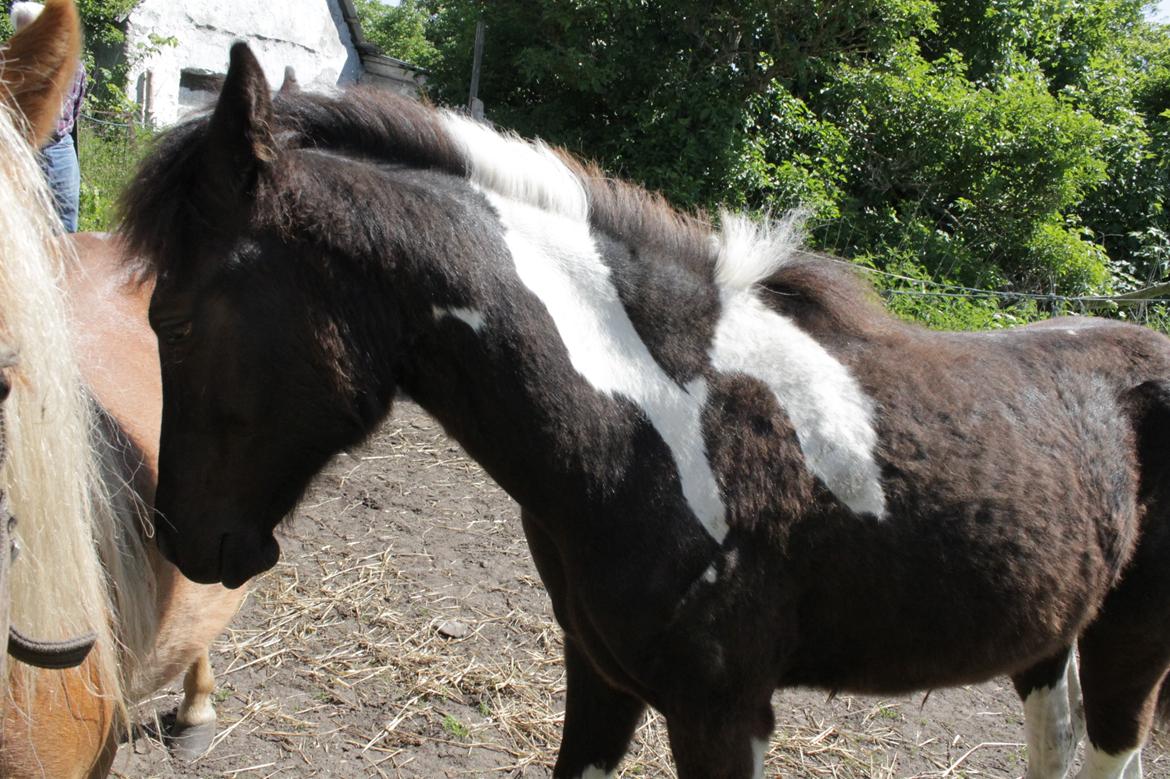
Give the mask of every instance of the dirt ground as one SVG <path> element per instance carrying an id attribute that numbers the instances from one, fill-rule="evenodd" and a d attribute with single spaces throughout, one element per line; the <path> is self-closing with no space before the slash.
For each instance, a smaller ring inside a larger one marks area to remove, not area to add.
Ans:
<path id="1" fill-rule="evenodd" d="M 120 777 L 548 777 L 554 760 L 563 707 L 564 682 L 559 632 L 525 546 L 515 505 L 417 407 L 405 402 L 366 446 L 335 459 L 315 484 L 283 536 L 281 564 L 254 583 L 250 597 L 211 655 L 218 679 L 219 736 L 210 752 L 192 764 L 177 763 L 149 734 L 123 746 L 113 772 Z M 1019 777 L 1024 771 L 1022 708 L 1006 679 L 983 685 L 904 698 L 827 697 L 815 691 L 785 691 L 774 698 L 778 726 L 768 758 L 768 777 Z M 648 715 L 619 774 L 624 777 L 674 776 L 661 719 Z M 1170 777 L 1169 739 L 1160 734 L 1145 752 L 1145 776 Z M 179 703 L 178 684 L 144 706 L 140 718 L 148 732 Z"/>

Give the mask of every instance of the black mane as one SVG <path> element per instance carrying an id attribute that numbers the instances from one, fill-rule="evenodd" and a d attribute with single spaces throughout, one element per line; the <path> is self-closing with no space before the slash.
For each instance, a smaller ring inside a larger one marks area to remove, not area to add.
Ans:
<path id="1" fill-rule="evenodd" d="M 289 151 L 313 149 L 358 159 L 438 170 L 460 177 L 470 176 L 470 163 L 442 122 L 437 109 L 416 100 L 381 91 L 355 87 L 338 96 L 283 92 L 274 96 L 272 133 L 277 145 L 276 158 L 262 167 L 249 188 L 256 197 L 248 216 L 254 224 L 279 225 L 288 222 L 288 199 L 273 196 L 292 187 L 313 187 L 311 176 L 296 175 Z M 226 196 L 215 191 L 196 194 L 197 183 L 206 180 L 204 162 L 212 113 L 206 112 L 164 133 L 120 201 L 121 228 L 133 259 L 147 275 L 179 270 L 187 261 L 192 230 L 201 236 L 230 232 L 230 225 L 241 215 L 214 205 Z M 591 227 L 630 246 L 654 247 L 654 254 L 703 274 L 713 274 L 717 250 L 713 244 L 711 220 L 704 212 L 688 213 L 674 208 L 660 195 L 620 179 L 608 178 L 598 166 L 583 163 L 558 149 L 559 156 L 586 189 Z M 795 251 L 759 284 L 774 294 L 767 296 L 773 308 L 802 320 L 811 315 L 828 319 L 835 329 L 855 333 L 893 322 L 869 287 L 849 265 L 814 253 Z"/>

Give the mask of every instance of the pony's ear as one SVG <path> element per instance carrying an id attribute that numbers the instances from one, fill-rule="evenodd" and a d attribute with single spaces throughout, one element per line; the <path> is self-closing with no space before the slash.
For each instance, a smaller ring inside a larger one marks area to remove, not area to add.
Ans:
<path id="1" fill-rule="evenodd" d="M 229 69 L 208 127 L 206 153 L 206 177 L 215 187 L 229 186 L 235 195 L 244 195 L 261 169 L 276 160 L 276 145 L 272 130 L 273 111 L 268 85 L 260 65 L 246 44 L 239 42 L 231 47 Z"/>
<path id="2" fill-rule="evenodd" d="M 81 46 L 81 26 L 73 0 L 47 0 L 40 15 L 13 37 L 0 51 L 0 97 L 27 120 L 29 141 L 38 146 L 47 140 L 56 126 L 65 94 L 76 76 Z"/>
<path id="3" fill-rule="evenodd" d="M 279 91 L 280 94 L 292 94 L 299 93 L 301 90 L 295 73 L 295 69 L 291 66 L 286 66 L 284 70 L 284 79 Z"/>

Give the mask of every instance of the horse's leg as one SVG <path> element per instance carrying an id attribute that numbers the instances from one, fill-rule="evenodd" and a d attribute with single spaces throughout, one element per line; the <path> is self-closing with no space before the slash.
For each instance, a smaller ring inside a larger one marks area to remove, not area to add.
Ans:
<path id="1" fill-rule="evenodd" d="M 1075 647 L 1070 651 L 1068 670 L 1066 676 L 1068 687 L 1069 704 L 1071 713 L 1074 749 L 1085 739 L 1086 727 L 1083 699 L 1080 680 L 1080 670 L 1077 652 Z"/>
<path id="2" fill-rule="evenodd" d="M 668 714 L 666 718 L 671 747 L 675 760 L 679 779 L 761 779 L 764 775 L 764 761 L 770 736 L 774 727 L 774 717 L 770 702 L 770 690 L 764 694 L 762 703 L 752 708 L 737 707 L 732 709 L 699 704 L 686 711 Z"/>
<path id="3" fill-rule="evenodd" d="M 641 700 L 613 687 L 597 671 L 576 639 L 566 631 L 564 639 L 567 682 L 565 720 L 561 744 L 553 774 L 558 779 L 599 779 L 611 775 L 625 752 L 645 705 Z M 552 601 L 556 618 L 563 629 L 570 626 L 567 603 L 567 584 L 558 550 L 537 517 L 526 509 L 521 510 L 521 520 L 534 562 Z"/>
<path id="4" fill-rule="evenodd" d="M 1074 706 L 1079 706 L 1079 701 L 1073 704 L 1069 678 L 1074 673 L 1075 655 L 1071 650 L 1064 650 L 1053 657 L 1039 663 L 1012 677 L 1017 692 L 1024 702 L 1026 739 L 1028 748 L 1028 757 L 1026 779 L 1065 779 L 1072 764 L 1080 737 L 1074 726 Z"/>
<path id="5" fill-rule="evenodd" d="M 572 638 L 565 636 L 565 658 L 567 677 L 566 708 L 562 742 L 553 774 L 558 779 L 576 779 L 580 777 L 595 779 L 611 776 L 624 755 L 645 705 L 642 701 L 612 687 L 593 667 L 588 659 Z"/>
<path id="6" fill-rule="evenodd" d="M 183 682 L 184 696 L 177 713 L 175 723 L 170 735 L 171 750 L 180 759 L 191 761 L 205 753 L 210 747 L 216 733 L 216 715 L 211 698 L 216 683 L 206 648 L 188 669 Z"/>
<path id="7" fill-rule="evenodd" d="M 1140 752 L 1153 723 L 1159 689 L 1170 665 L 1170 615 L 1159 612 L 1165 605 L 1163 581 L 1162 562 L 1147 566 L 1143 549 L 1123 581 L 1107 600 L 1100 614 L 1079 639 L 1082 684 L 1088 739 L 1085 760 L 1077 779 L 1140 779 L 1142 774 Z"/>

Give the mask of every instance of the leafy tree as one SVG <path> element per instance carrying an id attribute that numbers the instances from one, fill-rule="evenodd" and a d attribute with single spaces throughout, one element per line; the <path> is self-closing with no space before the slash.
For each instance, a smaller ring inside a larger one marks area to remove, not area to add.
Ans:
<path id="1" fill-rule="evenodd" d="M 486 2 L 478 0 L 432 2 L 427 31 L 438 52 L 431 83 L 438 98 L 460 105 L 465 101 L 475 20 L 484 18 L 488 29 L 480 92 L 491 120 L 562 145 L 663 192 L 682 206 L 704 207 L 726 202 L 764 211 L 803 206 L 812 210 L 813 241 L 850 257 L 969 283 L 1072 293 L 1128 288 L 1165 275 L 1170 255 L 1165 209 L 1170 121 L 1170 35 L 1142 20 L 1140 0 L 712 0 L 669 0 L 653 3 L 606 0 Z"/>
<path id="2" fill-rule="evenodd" d="M 424 67 L 429 67 L 435 59 L 436 49 L 426 37 L 425 27 L 429 16 L 429 10 L 425 3 L 419 0 L 403 0 L 399 6 L 389 6 L 377 0 L 356 0 L 356 7 L 363 31 L 367 39 L 388 55 Z"/>

